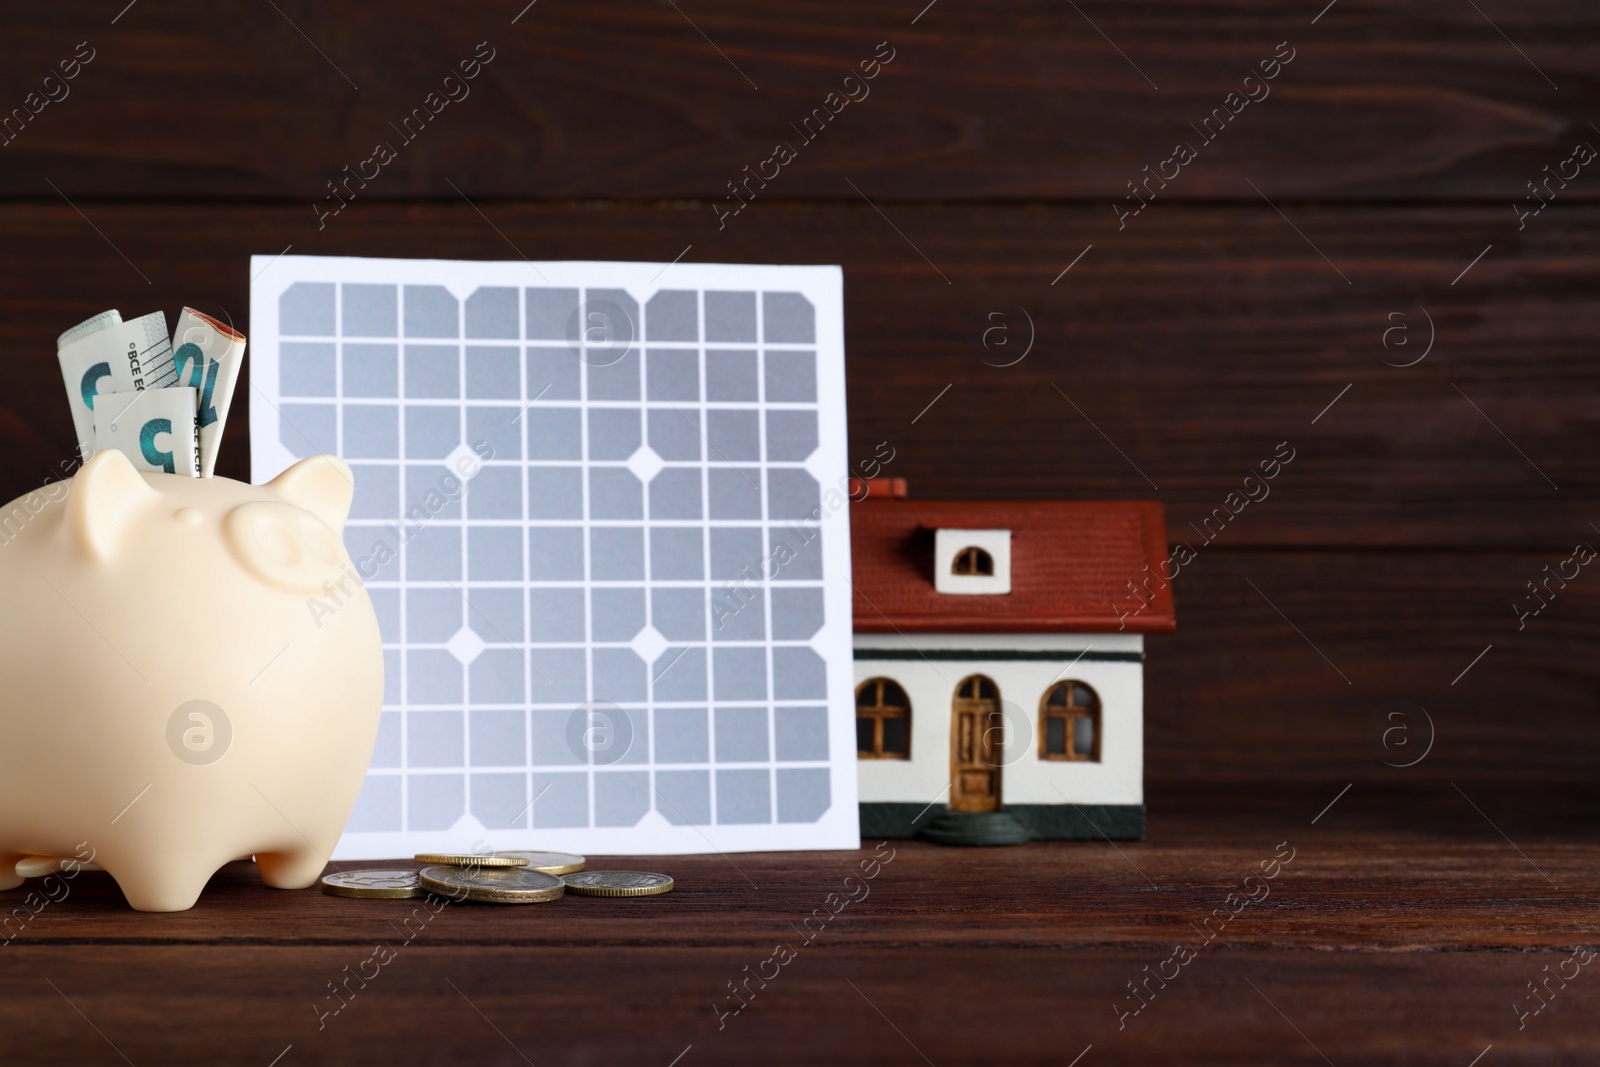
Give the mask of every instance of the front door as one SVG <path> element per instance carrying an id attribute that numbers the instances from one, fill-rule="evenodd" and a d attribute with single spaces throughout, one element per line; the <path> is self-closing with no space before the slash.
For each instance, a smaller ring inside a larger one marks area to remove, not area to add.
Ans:
<path id="1" fill-rule="evenodd" d="M 956 688 L 952 718 L 950 810 L 980 812 L 997 810 L 1000 802 L 1000 746 L 1003 724 L 997 688 L 990 678 L 974 675 L 961 681 Z"/>

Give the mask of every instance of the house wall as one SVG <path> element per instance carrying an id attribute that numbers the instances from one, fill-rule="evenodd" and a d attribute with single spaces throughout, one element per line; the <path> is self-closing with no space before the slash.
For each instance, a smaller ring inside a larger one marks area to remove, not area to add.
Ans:
<path id="1" fill-rule="evenodd" d="M 911 702 L 911 758 L 858 760 L 860 799 L 863 803 L 892 802 L 925 804 L 946 801 L 950 775 L 952 701 L 957 684 L 971 674 L 985 674 L 997 684 L 1007 724 L 1002 747 L 1001 804 L 1142 804 L 1142 759 L 1143 637 L 1125 634 L 1003 635 L 901 635 L 859 634 L 855 636 L 855 684 L 877 676 L 892 678 L 904 688 Z M 1095 690 L 1101 701 L 1101 759 L 1098 763 L 1042 760 L 1039 755 L 1039 703 L 1053 682 L 1070 678 L 1083 681 Z M 1048 659 L 1006 659 L 1005 653 L 1047 655 Z M 1138 659 L 1108 660 L 1107 654 Z"/>

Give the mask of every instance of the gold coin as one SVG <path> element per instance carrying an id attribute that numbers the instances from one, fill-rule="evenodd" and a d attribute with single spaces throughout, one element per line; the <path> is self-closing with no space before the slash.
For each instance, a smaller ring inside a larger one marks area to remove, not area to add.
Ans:
<path id="1" fill-rule="evenodd" d="M 552 875 L 562 875 L 583 871 L 586 864 L 586 857 L 562 852 L 510 851 L 500 854 L 508 856 L 526 858 L 529 869 Z"/>
<path id="2" fill-rule="evenodd" d="M 557 899 L 564 894 L 565 886 L 560 878 L 525 868 L 473 869 L 445 866 L 431 866 L 420 871 L 420 881 L 425 890 L 453 900 L 465 899 L 479 902 L 513 904 L 532 904 Z"/>
<path id="3" fill-rule="evenodd" d="M 634 871 L 589 871 L 562 876 L 571 892 L 582 895 L 621 897 L 650 896 L 663 894 L 673 890 L 675 884 L 672 878 L 662 874 Z"/>
<path id="4" fill-rule="evenodd" d="M 417 863 L 467 868 L 480 867 L 522 867 L 528 865 L 528 860 L 523 856 L 515 854 L 486 853 L 481 855 L 442 853 L 419 853 L 414 858 Z"/>
<path id="5" fill-rule="evenodd" d="M 370 899 L 401 899 L 421 896 L 423 892 L 417 871 L 405 869 L 370 869 L 329 874 L 321 880 L 323 891 L 336 896 Z"/>

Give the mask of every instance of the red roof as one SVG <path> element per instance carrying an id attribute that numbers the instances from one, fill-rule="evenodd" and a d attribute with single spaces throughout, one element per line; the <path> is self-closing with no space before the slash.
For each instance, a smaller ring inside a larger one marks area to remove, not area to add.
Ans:
<path id="1" fill-rule="evenodd" d="M 917 501 L 874 496 L 850 506 L 854 586 L 854 628 L 857 633 L 908 632 L 962 633 L 1107 632 L 1155 633 L 1174 631 L 1175 617 L 1169 575 L 1163 506 L 1153 501 L 1059 502 Z M 935 592 L 933 576 L 934 530 L 941 529 L 1009 529 L 1011 533 L 1011 593 L 1001 595 L 952 595 Z"/>

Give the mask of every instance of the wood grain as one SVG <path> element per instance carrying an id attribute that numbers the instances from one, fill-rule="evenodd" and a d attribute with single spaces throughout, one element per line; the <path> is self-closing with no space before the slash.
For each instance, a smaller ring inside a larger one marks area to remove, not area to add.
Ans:
<path id="1" fill-rule="evenodd" d="M 269 948 L 67 947 L 30 951 L 25 962 L 58 988 L 34 978 L 8 992 L 0 1051 L 29 1064 L 143 1063 L 318 1063 L 469 1062 L 514 1067 L 551 1062 L 692 1064 L 992 1064 L 1002 1031 L 1006 1063 L 1063 1065 L 1093 1046 L 1080 1063 L 1325 1066 L 1326 1062 L 1461 1067 L 1492 1045 L 1499 1062 L 1582 1064 L 1600 1033 L 1587 971 L 1520 1033 L 1511 1006 L 1525 985 L 1572 958 L 1572 948 L 1521 952 L 1397 954 L 1302 953 L 1273 948 L 1201 956 L 1119 1032 L 1113 1006 L 1133 999 L 1124 986 L 1171 955 L 1171 944 L 1154 950 L 1014 948 L 956 951 L 841 947 L 800 957 L 719 1032 L 712 1004 L 724 984 L 771 955 L 771 942 L 734 949 L 481 946 L 408 949 L 320 1031 L 314 1005 L 329 983 L 367 958 L 372 946 Z M 939 976 L 957 968 L 969 977 L 958 989 Z"/>
<path id="2" fill-rule="evenodd" d="M 1293 854 L 1262 899 L 1222 926 L 1209 948 L 1271 947 L 1382 952 L 1567 946 L 1598 935 L 1600 923 L 1586 903 L 1600 888 L 1586 842 L 1600 799 L 1592 784 L 1525 789 L 1511 783 L 1464 779 L 1456 784 L 1398 779 L 1345 786 L 1330 776 L 1327 783 L 1154 784 L 1147 840 L 1111 844 L 1051 842 L 999 848 L 948 848 L 917 842 L 865 842 L 862 851 L 594 859 L 591 868 L 663 870 L 679 882 L 673 894 L 641 900 L 570 897 L 548 907 L 448 906 L 427 920 L 414 946 L 729 947 L 759 945 L 772 936 L 806 937 L 793 929 L 834 892 L 855 896 L 812 942 L 827 949 L 846 937 L 853 948 L 1118 947 L 1152 952 L 1201 921 L 1287 840 Z M 46 906 L 3 947 L 5 954 L 41 945 L 120 944 L 363 945 L 375 940 L 403 941 L 396 928 L 421 905 L 416 901 L 365 901 L 265 888 L 248 862 L 223 867 L 192 911 L 173 914 L 132 913 L 107 874 L 80 873 L 64 899 Z M 876 858 L 880 872 L 861 893 L 862 863 Z M 8 908 L 21 907 L 26 889 L 0 896 Z M 333 866 L 346 870 L 385 864 L 341 861 Z"/>
<path id="3" fill-rule="evenodd" d="M 262 888 L 248 864 L 229 865 L 190 913 L 130 914 L 105 875 L 82 874 L 67 899 L 46 908 L 0 952 L 0 1054 L 27 1063 L 116 1062 L 111 1042 L 134 1063 L 268 1062 L 291 1043 L 293 1061 L 376 1062 L 402 1048 L 417 1063 L 462 1054 L 487 1063 L 669 1061 L 691 1044 L 694 1062 L 921 1062 L 913 1045 L 939 1064 L 991 1062 L 992 1047 L 971 1036 L 979 1018 L 1006 1028 L 1007 1061 L 1065 1063 L 1091 1043 L 1097 1062 L 1322 1063 L 1306 1039 L 1337 1062 L 1464 1064 L 1490 1043 L 1514 1062 L 1519 1050 L 1572 1051 L 1600 1036 L 1592 991 L 1580 976 L 1520 1032 L 1511 1004 L 1600 930 L 1589 905 L 1599 888 L 1587 836 L 1600 799 L 1592 788 L 1543 793 L 1468 781 L 1462 787 L 1517 843 L 1513 847 L 1450 786 L 1356 787 L 1346 796 L 1299 786 L 1156 789 L 1148 842 L 954 850 L 910 842 L 861 852 L 654 858 L 635 862 L 676 875 L 675 893 L 649 901 L 576 898 L 534 907 L 445 906 L 407 944 L 397 931 L 414 902 L 366 902 Z M 763 967 L 781 942 L 796 954 L 721 1030 L 712 1004 L 737 1007 L 726 986 Z M 1119 1029 L 1117 1007 L 1137 1006 L 1126 987 L 1169 958 L 1180 942 L 1196 956 Z M 358 972 L 380 942 L 396 954 L 364 988 L 352 979 L 337 1015 L 327 985 Z M 1232 911 L 1247 874 L 1275 856 L 1288 858 L 1271 879 L 1248 884 L 1260 901 Z M 835 916 L 805 945 L 795 924 L 837 908 Z M 874 879 L 844 883 L 871 856 L 884 858 Z M 829 892 L 854 892 L 856 903 L 828 903 Z"/>
<path id="4" fill-rule="evenodd" d="M 530 909 L 449 906 L 334 1017 L 314 1006 L 410 914 L 409 905 L 265 890 L 248 864 L 225 867 L 190 913 L 132 914 L 105 875 L 85 875 L 0 945 L 0 1060 L 23 1063 L 718 1063 L 1013 1063 L 1349 1064 L 1589 1063 L 1600 1033 L 1590 966 L 1519 1027 L 1530 989 L 1595 939 L 1600 584 L 1584 570 L 1535 615 L 1526 587 L 1600 533 L 1593 283 L 1600 266 L 1600 180 L 1587 165 L 1534 217 L 1528 186 L 1600 136 L 1600 9 L 1575 1 L 1411 5 L 1369 0 L 1280 5 L 1092 0 L 1063 5 L 734 0 L 481 6 L 227 1 L 205 6 L 55 4 L 9 20 L 0 42 L 0 120 L 85 40 L 95 57 L 22 131 L 0 134 L 1 493 L 10 498 L 69 468 L 73 439 L 51 346 L 59 330 L 110 305 L 131 314 L 192 304 L 248 328 L 249 254 L 836 263 L 845 267 L 851 455 L 894 448 L 885 470 L 923 498 L 1147 498 L 1165 503 L 1170 536 L 1197 549 L 1174 583 L 1179 632 L 1146 643 L 1147 841 L 961 850 L 903 842 L 870 888 L 721 1028 L 714 1007 L 837 891 L 867 852 L 635 860 L 677 875 L 680 889 L 653 901 L 574 899 Z M 333 218 L 327 183 L 356 167 L 484 40 L 495 59 Z M 1134 1017 L 1128 985 L 1159 969 L 1283 842 L 1295 860 Z M 884 40 L 895 58 L 810 142 L 795 129 Z M 1194 130 L 1282 41 L 1295 58 L 1210 141 Z M 1228 509 L 1229 493 L 1283 441 L 1296 451 L 1264 500 Z M 218 473 L 248 477 L 249 385 L 235 402 Z M 730 191 L 782 141 L 798 152 L 735 216 Z M 1176 176 L 1129 194 L 1181 141 L 1198 147 Z"/>
<path id="5" fill-rule="evenodd" d="M 1593 659 L 1600 588 L 1581 575 L 1538 613 L 1520 620 L 1512 604 L 1536 605 L 1525 585 L 1561 562 L 1555 556 L 1397 553 L 1221 552 L 1209 557 L 1206 549 L 1175 583 L 1179 628 L 1173 636 L 1146 638 L 1146 772 L 1148 780 L 1319 780 L 1332 782 L 1422 779 L 1443 783 L 1464 775 L 1555 784 L 1591 782 L 1600 744 Z"/>
<path id="6" fill-rule="evenodd" d="M 863 459 L 885 440 L 896 456 L 884 471 L 908 478 L 914 497 L 1156 498 L 1165 503 L 1174 537 L 1188 537 L 1283 440 L 1297 451 L 1265 501 L 1244 509 L 1216 540 L 1218 547 L 1571 548 L 1597 518 L 1587 503 L 1600 488 L 1589 307 L 1599 262 L 1600 210 L 1568 207 L 1521 236 L 1492 208 L 1292 208 L 1295 223 L 1354 282 L 1347 283 L 1279 214 L 1263 206 L 1155 208 L 1121 234 L 1093 207 L 896 207 L 893 228 L 866 205 L 761 205 L 719 234 L 709 215 L 691 207 L 395 205 L 356 204 L 323 232 L 289 206 L 89 204 L 89 223 L 69 206 L 0 208 L 0 239 L 10 248 L 50 248 L 50 256 L 7 259 L 0 282 L 0 339 L 19 390 L 0 418 L 0 491 L 15 495 L 36 484 L 71 455 L 72 436 L 51 347 L 59 329 L 109 305 L 130 313 L 187 303 L 245 322 L 251 252 L 484 258 L 634 258 L 668 260 L 840 262 L 845 267 L 851 451 Z M 247 477 L 247 391 L 230 417 L 220 473 Z M 1052 280 L 1090 242 L 1095 247 L 1055 286 Z M 1495 247 L 1456 285 L 1450 283 L 1487 244 Z M 1007 368 L 1026 341 L 1031 319 L 1035 342 L 1027 358 Z"/>
<path id="7" fill-rule="evenodd" d="M 359 2 L 255 4 L 233 0 L 196 12 L 144 3 L 111 24 L 101 5 L 58 4 L 9 29 L 0 53 L 0 103 L 13 108 L 86 38 L 97 56 L 7 147 L 0 195 L 55 199 L 47 178 L 72 198 L 287 199 L 309 206 L 384 141 L 400 154 L 360 195 L 370 199 L 523 198 L 717 199 L 784 141 L 800 153 L 763 196 L 856 202 L 859 189 L 885 201 L 1117 199 L 1184 140 L 1203 153 L 1162 195 L 1174 199 L 1256 200 L 1250 181 L 1275 197 L 1490 199 L 1508 221 L 1511 203 L 1582 140 L 1600 145 L 1588 123 L 1600 110 L 1591 53 L 1600 15 L 1577 0 L 1536 5 L 1413 5 L 1345 0 L 1314 22 L 1320 5 L 1130 3 L 938 5 L 913 21 L 922 3 L 761 2 L 538 4 L 513 23 L 521 3 L 470 11 L 411 3 L 396 11 Z M 1209 147 L 1192 130 L 1282 42 L 1295 58 Z M 495 60 L 408 145 L 394 130 L 484 40 Z M 895 59 L 808 145 L 794 129 L 887 40 Z M 1594 200 L 1600 180 L 1586 173 L 1559 194 L 1566 200 Z"/>

